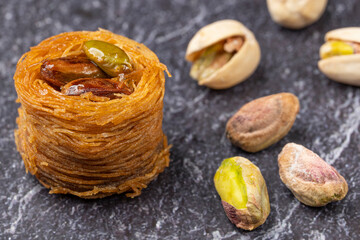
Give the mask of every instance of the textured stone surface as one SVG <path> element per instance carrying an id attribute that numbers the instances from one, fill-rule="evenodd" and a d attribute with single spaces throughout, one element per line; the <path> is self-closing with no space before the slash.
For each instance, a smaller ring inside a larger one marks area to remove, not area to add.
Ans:
<path id="1" fill-rule="evenodd" d="M 332 82 L 322 75 L 317 68 L 318 50 L 323 41 L 324 34 L 334 28 L 360 25 L 360 5 L 358 0 L 330 1 L 324 16 L 315 24 L 301 31 L 286 30 L 273 23 L 268 14 L 264 0 L 219 0 L 188 1 L 178 0 L 138 1 L 126 0 L 92 1 L 0 0 L 0 78 L 0 161 L 1 165 L 0 184 L 0 239 L 235 239 L 356 239 L 360 234 L 359 194 L 360 190 L 360 89 Z M 99 26 L 134 39 L 149 46 L 168 67 L 173 76 L 167 79 L 164 112 L 164 129 L 173 145 L 171 152 L 171 165 L 138 198 L 130 199 L 123 196 L 114 196 L 98 200 L 83 200 L 69 195 L 52 195 L 32 176 L 25 173 L 25 168 L 15 147 L 13 133 L 18 106 L 12 78 L 18 58 L 43 39 L 65 31 L 82 30 L 96 30 Z M 193 34 L 203 25 L 225 18 L 233 18 L 241 21 L 253 31 L 258 39 L 262 50 L 261 64 L 254 75 L 248 80 L 228 90 L 216 91 L 198 86 L 188 75 L 190 64 L 183 60 L 187 44 Z M 285 138 L 268 149 L 255 154 L 248 154 L 231 145 L 224 135 L 226 122 L 242 105 L 254 98 L 289 90 L 300 98 L 301 110 L 293 127 Z M 237 155 L 243 156 L 254 162 L 260 168 L 268 186 L 271 208 L 271 213 L 265 224 L 251 233 L 237 229 L 226 217 L 211 179 L 223 158 Z M 303 145 L 317 153 L 340 172 L 349 183 L 349 193 L 344 200 L 319 208 L 312 208 L 299 203 L 281 181 L 278 174 L 277 155 L 287 142 L 295 142 Z"/>

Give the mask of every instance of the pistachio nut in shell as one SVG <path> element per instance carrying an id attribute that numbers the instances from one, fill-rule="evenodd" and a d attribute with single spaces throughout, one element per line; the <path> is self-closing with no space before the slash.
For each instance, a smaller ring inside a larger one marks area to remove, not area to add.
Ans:
<path id="1" fill-rule="evenodd" d="M 360 86 L 360 27 L 351 27 L 347 28 L 344 28 L 333 30 L 329 32 L 325 35 L 325 43 L 321 46 L 320 51 L 320 56 L 321 60 L 318 62 L 318 66 L 321 72 L 325 74 L 329 78 L 335 81 L 342 83 L 356 86 Z"/>
<path id="2" fill-rule="evenodd" d="M 292 192 L 299 201 L 309 206 L 316 207 L 323 206 L 331 202 L 340 200 L 344 198 L 348 191 L 348 185 L 344 178 L 338 173 L 336 169 L 331 166 L 322 159 L 316 154 L 310 150 L 300 145 L 293 143 L 287 143 L 284 147 L 278 157 L 279 172 L 281 180 Z"/>
<path id="3" fill-rule="evenodd" d="M 216 172 L 214 178 L 215 187 L 221 198 L 224 210 L 230 221 L 238 227 L 247 230 L 252 230 L 264 223 L 270 212 L 270 206 L 266 183 L 258 167 L 248 160 L 242 157 L 233 157 L 224 160 Z"/>
<path id="4" fill-rule="evenodd" d="M 260 47 L 253 33 L 240 22 L 233 20 L 221 20 L 208 25 L 200 29 L 191 40 L 188 45 L 185 58 L 193 64 L 190 74 L 197 81 L 199 85 L 203 85 L 215 89 L 222 89 L 229 88 L 247 79 L 256 69 L 260 61 L 261 55 Z"/>
<path id="5" fill-rule="evenodd" d="M 284 27 L 294 29 L 300 29 L 305 27 L 313 23 L 319 19 L 322 15 L 327 5 L 328 0 L 267 0 L 267 4 L 269 12 L 273 21 Z"/>
<path id="6" fill-rule="evenodd" d="M 226 126 L 226 134 L 232 144 L 248 152 L 256 152 L 264 149 L 275 143 L 284 137 L 290 130 L 295 121 L 298 112 L 300 107 L 298 98 L 294 95 L 290 93 L 280 93 L 256 99 L 246 104 L 242 107 L 231 117 Z"/>

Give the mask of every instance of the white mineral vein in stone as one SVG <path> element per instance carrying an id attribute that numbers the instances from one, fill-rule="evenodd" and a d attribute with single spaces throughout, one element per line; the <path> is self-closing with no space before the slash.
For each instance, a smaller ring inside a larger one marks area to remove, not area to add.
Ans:
<path id="1" fill-rule="evenodd" d="M 305 239 L 320 240 L 326 240 L 326 238 L 324 234 L 324 233 L 321 232 L 317 230 L 311 230 L 310 234 L 306 236 L 308 237 L 304 238 L 301 239 Z"/>
<path id="2" fill-rule="evenodd" d="M 298 207 L 300 205 L 300 201 L 294 200 L 292 204 L 288 208 L 286 217 L 282 219 L 277 219 L 278 223 L 271 228 L 263 235 L 256 238 L 254 239 L 270 239 L 268 240 L 276 239 L 284 233 L 286 233 L 291 234 L 292 232 L 290 220 L 294 212 Z M 276 206 L 275 209 L 279 209 L 279 206 Z"/>
<path id="3" fill-rule="evenodd" d="M 206 15 L 206 10 L 205 6 L 201 5 L 200 7 L 199 5 L 199 11 L 195 18 L 189 20 L 188 23 L 188 24 L 183 27 L 168 33 L 165 35 L 158 37 L 155 42 L 157 43 L 155 44 L 160 44 L 168 41 L 177 37 L 181 36 L 185 34 L 192 29 L 196 28 L 195 26 L 198 24 L 202 23 Z"/>
<path id="4" fill-rule="evenodd" d="M 360 100 L 359 95 L 353 98 L 350 94 L 350 98 L 348 95 L 348 100 L 346 101 L 353 101 L 352 107 L 353 111 L 354 112 L 350 113 L 343 123 L 340 125 L 339 130 L 330 135 L 329 139 L 330 143 L 339 139 L 342 139 L 342 144 L 337 147 L 333 149 L 330 153 L 325 156 L 326 161 L 331 165 L 340 157 L 343 152 L 349 145 L 351 138 L 352 134 L 358 131 L 360 124 Z"/>
<path id="5" fill-rule="evenodd" d="M 339 118 L 342 111 L 342 110 L 347 108 L 352 104 L 353 98 L 353 92 L 351 91 L 349 92 L 348 92 L 347 96 L 347 100 L 345 101 L 341 104 L 337 106 L 334 114 L 335 119 L 338 119 Z M 334 104 L 334 101 L 333 102 Z"/>
<path id="6" fill-rule="evenodd" d="M 195 161 L 188 159 L 190 158 L 185 158 L 184 161 L 184 166 L 186 170 L 190 173 L 192 179 L 197 183 L 201 183 L 201 181 L 203 181 L 202 171 L 201 170 L 194 162 Z"/>
<path id="7" fill-rule="evenodd" d="M 145 41 L 144 39 L 144 45 L 149 45 L 156 41 L 157 33 L 158 35 L 159 31 L 156 27 L 156 29 L 152 29 L 152 30 L 146 39 Z"/>
<path id="8" fill-rule="evenodd" d="M 229 145 L 229 141 L 226 136 L 226 132 L 224 131 L 221 137 L 220 142 L 222 146 Z"/>
<path id="9" fill-rule="evenodd" d="M 189 101 L 187 105 L 189 106 L 187 107 L 193 108 L 195 104 L 196 104 L 201 101 L 206 97 L 209 92 L 209 89 L 206 89 L 203 91 L 196 97 L 191 101 Z"/>
<path id="10" fill-rule="evenodd" d="M 310 224 L 310 226 L 316 222 L 318 218 L 323 212 L 321 211 L 319 211 L 310 223 L 309 226 Z"/>
<path id="11" fill-rule="evenodd" d="M 198 231 L 202 231 L 203 229 L 201 227 L 195 226 L 187 232 L 189 233 L 190 233 L 190 234 Z"/>
<path id="12" fill-rule="evenodd" d="M 213 240 L 219 240 L 228 239 L 235 235 L 237 236 L 236 239 L 243 240 L 248 240 L 252 239 L 249 237 L 251 236 L 239 235 L 237 231 L 235 231 L 229 232 L 224 235 L 220 235 L 222 234 L 217 230 L 215 231 L 213 231 L 212 234 Z"/>
<path id="13" fill-rule="evenodd" d="M 18 202 L 19 206 L 18 207 L 17 215 L 14 216 L 12 221 L 11 222 L 10 228 L 6 230 L 6 233 L 9 233 L 14 234 L 16 230 L 18 224 L 26 210 L 27 206 L 35 195 L 41 191 L 42 187 L 43 186 L 37 185 L 36 186 L 26 193 Z M 13 204 L 13 201 L 17 201 L 16 195 L 12 201 L 9 207 L 10 209 Z"/>

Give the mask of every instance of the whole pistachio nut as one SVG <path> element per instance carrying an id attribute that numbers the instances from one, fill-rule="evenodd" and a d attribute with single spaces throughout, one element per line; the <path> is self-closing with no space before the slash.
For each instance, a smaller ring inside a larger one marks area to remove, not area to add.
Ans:
<path id="1" fill-rule="evenodd" d="M 83 49 L 88 58 L 94 62 L 105 72 L 110 76 L 115 77 L 122 73 L 132 71 L 132 66 L 130 60 L 127 54 L 122 49 L 115 45 L 107 42 L 96 40 L 89 40 L 84 43 Z"/>
<path id="2" fill-rule="evenodd" d="M 264 223 L 270 212 L 270 206 L 266 183 L 258 167 L 248 160 L 241 157 L 234 157 L 223 160 L 214 177 L 214 181 L 215 187 L 222 201 L 222 204 L 226 214 L 230 221 L 238 227 L 247 230 L 252 230 Z"/>
<path id="3" fill-rule="evenodd" d="M 188 61 L 193 63 L 192 68 L 190 73 L 191 77 L 198 81 L 198 85 L 203 85 L 215 89 L 223 89 L 231 87 L 247 79 L 256 69 L 260 61 L 261 54 L 259 45 L 255 37 L 252 32 L 239 22 L 234 20 L 222 20 L 213 23 L 202 28 L 196 33 L 189 43 L 185 57 Z"/>
<path id="4" fill-rule="evenodd" d="M 325 43 L 321 46 L 320 51 L 320 56 L 321 60 L 318 62 L 318 66 L 321 72 L 322 72 L 329 78 L 333 80 L 341 83 L 348 84 L 356 86 L 360 86 L 360 27 L 350 27 L 348 28 L 344 28 L 338 29 L 328 32 L 325 36 Z"/>
<path id="5" fill-rule="evenodd" d="M 313 23 L 319 19 L 322 15 L 327 5 L 328 0 L 267 0 L 267 4 L 269 12 L 273 21 L 277 23 L 282 26 L 293 29 L 300 29 L 305 27 Z"/>
<path id="6" fill-rule="evenodd" d="M 322 159 L 316 154 L 310 150 L 300 145 L 293 143 L 287 143 L 284 147 L 278 157 L 279 172 L 281 180 L 292 192 L 299 201 L 309 206 L 316 207 L 323 206 L 331 202 L 340 200 L 344 198 L 348 191 L 348 185 L 344 178 L 331 166 Z"/>
<path id="7" fill-rule="evenodd" d="M 248 152 L 256 152 L 264 149 L 277 142 L 285 136 L 290 130 L 295 121 L 298 112 L 300 107 L 298 98 L 294 95 L 290 93 L 280 93 L 256 99 L 246 104 L 242 107 L 231 117 L 226 126 L 226 134 L 232 144 Z"/>

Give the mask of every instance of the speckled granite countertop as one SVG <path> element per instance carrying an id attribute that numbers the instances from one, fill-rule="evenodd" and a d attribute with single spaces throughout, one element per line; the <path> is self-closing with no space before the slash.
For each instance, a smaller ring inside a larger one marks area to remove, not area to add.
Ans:
<path id="1" fill-rule="evenodd" d="M 1 164 L 0 185 L 0 239 L 334 239 L 358 239 L 360 235 L 360 209 L 358 204 L 360 197 L 360 88 L 343 85 L 329 80 L 317 69 L 318 51 L 326 32 L 335 28 L 360 25 L 360 4 L 358 0 L 330 1 L 324 16 L 315 24 L 301 31 L 286 30 L 273 23 L 268 14 L 264 0 L 185 1 L 181 0 L 135 1 L 77 1 L 15 0 L 10 1 L 0 0 L 0 77 L 0 160 Z M 45 38 L 65 31 L 82 30 L 96 30 L 98 26 L 129 37 L 145 44 L 157 54 L 163 63 L 167 65 L 173 77 L 167 78 L 163 127 L 173 147 L 171 151 L 171 164 L 138 198 L 130 199 L 123 196 L 114 196 L 98 200 L 84 200 L 68 195 L 52 195 L 31 175 L 26 175 L 24 165 L 15 147 L 13 133 L 18 106 L 12 78 L 17 61 L 22 54 Z M 262 52 L 261 64 L 254 75 L 247 81 L 228 90 L 216 91 L 198 86 L 188 75 L 190 65 L 183 60 L 188 41 L 199 28 L 211 22 L 227 18 L 240 20 L 254 32 L 261 46 Z M 232 146 L 224 135 L 225 124 L 229 118 L 243 104 L 255 98 L 287 90 L 297 95 L 301 103 L 300 113 L 290 133 L 282 140 L 268 149 L 255 154 L 248 154 Z M 237 155 L 244 156 L 259 166 L 267 183 L 271 205 L 271 213 L 264 225 L 251 232 L 239 230 L 228 221 L 213 185 L 212 178 L 222 159 Z M 313 150 L 336 168 L 348 180 L 349 190 L 346 199 L 320 208 L 311 208 L 299 203 L 281 181 L 278 174 L 277 155 L 287 142 L 299 143 Z"/>

